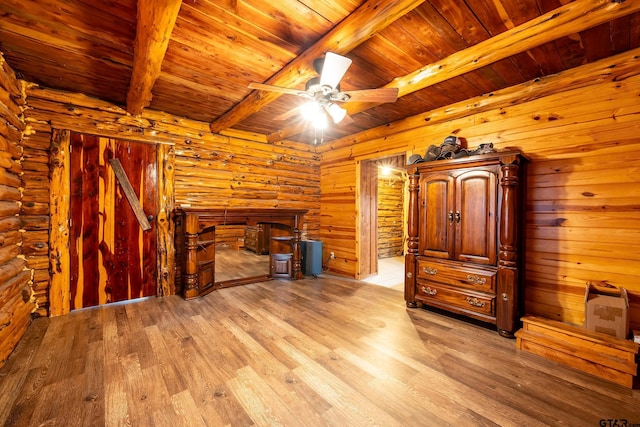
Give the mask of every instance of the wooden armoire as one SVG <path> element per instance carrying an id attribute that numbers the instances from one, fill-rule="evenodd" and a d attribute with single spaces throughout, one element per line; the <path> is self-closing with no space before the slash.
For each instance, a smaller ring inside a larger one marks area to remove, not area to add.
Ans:
<path id="1" fill-rule="evenodd" d="M 405 259 L 405 298 L 408 308 L 423 304 L 493 324 L 502 336 L 512 337 L 519 324 L 520 308 L 520 291 L 524 276 L 523 231 L 526 158 L 518 151 L 503 151 L 493 153 L 446 160 L 417 163 L 407 167 L 409 176 L 408 247 Z"/>

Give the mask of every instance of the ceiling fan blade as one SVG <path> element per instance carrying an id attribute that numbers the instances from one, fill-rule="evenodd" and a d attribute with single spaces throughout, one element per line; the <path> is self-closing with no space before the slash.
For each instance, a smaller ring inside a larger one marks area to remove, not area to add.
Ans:
<path id="1" fill-rule="evenodd" d="M 300 96 L 307 97 L 307 93 L 304 91 L 293 89 L 265 84 L 257 83 L 250 83 L 248 86 L 249 89 L 254 89 L 258 90 L 276 92 Z"/>
<path id="2" fill-rule="evenodd" d="M 324 62 L 320 78 L 320 86 L 329 86 L 333 89 L 337 87 L 342 78 L 353 61 L 348 58 L 331 52 L 327 52 L 324 59 Z"/>
<path id="3" fill-rule="evenodd" d="M 300 110 L 301 106 L 298 106 L 285 112 L 273 118 L 273 120 L 279 121 L 286 120 L 300 113 Z"/>
<path id="4" fill-rule="evenodd" d="M 353 123 L 354 123 L 354 121 L 352 117 L 348 114 L 346 114 L 342 121 L 337 125 L 342 126 L 347 126 Z"/>
<path id="5" fill-rule="evenodd" d="M 396 102 L 398 95 L 398 88 L 380 88 L 378 89 L 370 89 L 350 91 L 342 92 L 349 96 L 349 102 L 368 102 L 381 103 Z"/>

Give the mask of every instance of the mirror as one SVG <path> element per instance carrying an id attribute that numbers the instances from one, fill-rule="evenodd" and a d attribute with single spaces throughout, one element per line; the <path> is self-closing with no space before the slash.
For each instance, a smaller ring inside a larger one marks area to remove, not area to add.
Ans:
<path id="1" fill-rule="evenodd" d="M 227 282 L 234 281 L 263 276 L 268 276 L 270 272 L 270 258 L 269 254 L 270 224 L 259 224 L 255 226 L 241 225 L 223 225 L 215 227 L 215 278 L 216 286 L 224 287 Z"/>

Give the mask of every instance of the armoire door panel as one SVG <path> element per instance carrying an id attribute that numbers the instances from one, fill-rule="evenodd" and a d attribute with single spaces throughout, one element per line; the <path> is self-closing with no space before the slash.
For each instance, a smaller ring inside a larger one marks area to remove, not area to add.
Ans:
<path id="1" fill-rule="evenodd" d="M 497 204 L 496 199 L 496 173 L 490 170 L 471 170 L 459 174 L 456 179 L 456 188 L 455 219 L 456 227 L 455 231 L 456 241 L 455 248 L 456 252 L 454 258 L 459 260 L 489 265 L 495 265 L 496 257 Z"/>
<path id="2" fill-rule="evenodd" d="M 452 218 L 452 209 L 454 193 L 454 178 L 446 174 L 436 174 L 425 179 L 421 189 L 422 199 L 421 208 L 424 212 L 421 216 L 420 233 L 424 238 L 420 241 L 420 246 L 419 250 L 422 255 L 430 256 L 438 258 L 450 258 L 453 253 L 453 234 L 454 228 Z"/>

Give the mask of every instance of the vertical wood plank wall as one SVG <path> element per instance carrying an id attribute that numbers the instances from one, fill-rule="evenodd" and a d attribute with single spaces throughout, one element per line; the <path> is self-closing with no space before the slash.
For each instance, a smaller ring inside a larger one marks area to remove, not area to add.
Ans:
<path id="1" fill-rule="evenodd" d="M 376 244 L 378 227 L 377 216 L 378 169 L 375 160 L 359 162 L 358 177 L 359 184 L 357 189 L 359 195 L 357 205 L 357 210 L 360 215 L 356 222 L 357 236 L 356 240 L 360 246 L 359 257 L 359 270 L 356 277 L 360 279 L 364 279 L 378 273 L 378 249 Z"/>
<path id="2" fill-rule="evenodd" d="M 303 224 L 304 238 L 318 239 L 320 207 L 319 157 L 313 146 L 285 141 L 275 144 L 267 144 L 265 136 L 236 132 L 223 135 L 211 134 L 208 123 L 194 121 L 146 109 L 140 117 L 129 116 L 121 107 L 79 94 L 56 91 L 28 85 L 29 107 L 26 113 L 28 123 L 33 133 L 28 136 L 29 144 L 42 151 L 49 148 L 53 128 L 141 142 L 167 144 L 172 148 L 161 150 L 173 164 L 171 168 L 164 166 L 162 170 L 173 173 L 172 183 L 163 181 L 163 185 L 173 191 L 174 200 L 162 202 L 164 206 L 185 205 L 212 207 L 272 207 L 309 209 Z M 48 281 L 48 266 L 45 260 L 36 270 L 36 275 L 44 281 L 37 286 L 37 298 L 40 306 L 49 308 Z M 159 274 L 164 281 L 158 292 L 166 296 L 175 292 L 171 267 Z M 48 180 L 38 184 L 47 198 L 41 201 L 48 206 Z M 46 216 L 41 218 L 42 230 L 46 230 Z M 172 232 L 172 227 L 163 226 L 162 229 Z M 43 162 L 41 168 L 46 166 L 45 157 L 40 157 Z M 46 177 L 48 168 L 40 175 Z M 42 259 L 49 259 L 46 251 Z M 160 241 L 165 246 L 173 243 Z M 174 261 L 165 259 L 165 264 Z"/>
<path id="3" fill-rule="evenodd" d="M 356 186 L 358 182 L 356 171 L 356 162 L 351 159 L 340 162 L 325 163 L 321 168 L 320 175 L 320 210 L 321 208 L 319 238 L 323 243 L 323 254 L 334 252 L 335 260 L 328 259 L 323 262 L 324 267 L 331 272 L 351 277 L 356 277 L 357 224 L 358 214 L 356 207 Z"/>
<path id="4" fill-rule="evenodd" d="M 17 80 L 15 75 L 0 53 L 0 365 L 1 367 L 30 324 L 30 314 L 35 308 L 30 284 L 32 273 L 22 251 L 22 230 L 31 223 L 21 208 L 22 194 L 31 191 L 22 184 L 23 166 L 23 152 L 22 141 L 23 133 L 26 129 L 23 114 L 26 99 L 23 84 Z"/>
<path id="5" fill-rule="evenodd" d="M 328 265 L 334 271 L 354 276 L 357 248 L 350 238 L 355 230 L 354 221 L 346 222 L 344 218 L 354 216 L 356 162 L 364 158 L 383 155 L 379 147 L 387 147 L 387 153 L 423 154 L 429 145 L 441 143 L 448 134 L 455 133 L 466 140 L 468 147 L 475 148 L 478 144 L 493 142 L 496 148 L 518 147 L 531 158 L 528 179 L 526 226 L 526 313 L 582 325 L 585 281 L 598 280 L 625 287 L 630 294 L 632 328 L 640 328 L 640 108 L 640 51 L 635 50 L 560 74 L 450 106 L 389 126 L 394 130 L 376 129 L 322 147 L 321 184 L 323 201 L 320 233 L 326 249 L 340 255 Z M 338 235 L 334 225 L 343 224 Z"/>

